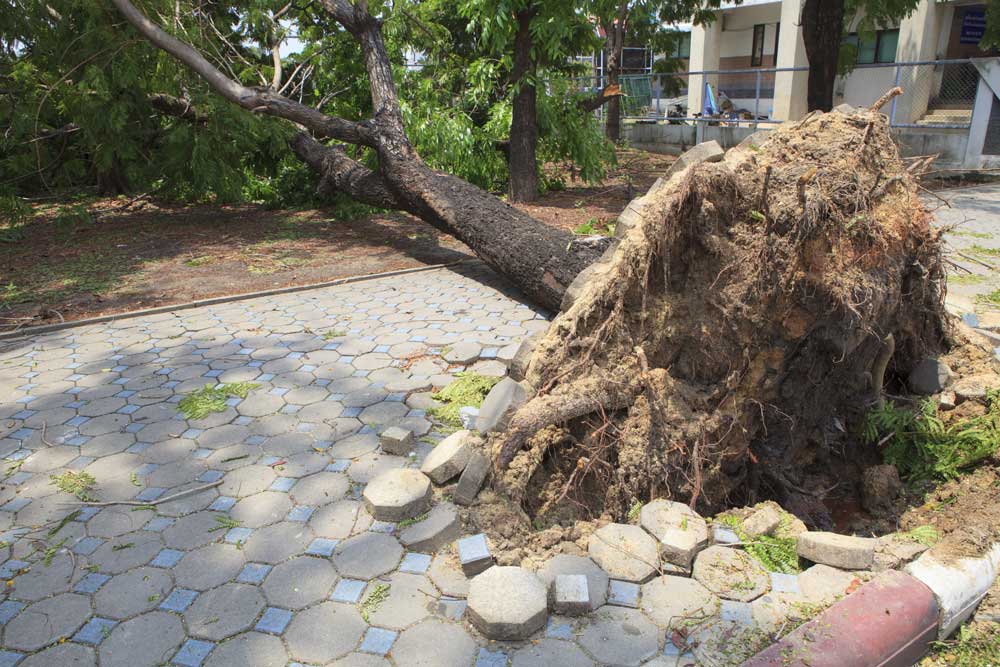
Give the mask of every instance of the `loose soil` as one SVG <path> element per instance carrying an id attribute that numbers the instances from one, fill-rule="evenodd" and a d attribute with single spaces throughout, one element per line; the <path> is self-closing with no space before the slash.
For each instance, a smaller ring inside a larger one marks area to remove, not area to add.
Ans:
<path id="1" fill-rule="evenodd" d="M 22 229 L 24 238 L 0 243 L 0 331 L 181 303 L 200 299 L 323 282 L 339 278 L 411 268 L 472 258 L 470 249 L 406 213 L 381 213 L 344 219 L 333 209 L 282 211 L 256 206 L 180 205 L 142 200 L 123 210 L 128 198 L 87 201 L 86 207 L 97 216 L 97 223 L 59 221 L 56 214 L 65 201 L 37 205 L 35 218 Z M 601 226 L 613 221 L 636 192 L 643 192 L 674 162 L 672 157 L 622 149 L 617 166 L 600 185 L 584 185 L 566 172 L 566 190 L 549 192 L 534 203 L 519 207 L 549 224 L 569 231 L 588 223 Z"/>

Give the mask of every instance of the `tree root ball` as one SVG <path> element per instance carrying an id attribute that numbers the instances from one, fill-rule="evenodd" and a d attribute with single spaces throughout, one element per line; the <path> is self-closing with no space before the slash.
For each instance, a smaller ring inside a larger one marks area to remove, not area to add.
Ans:
<path id="1" fill-rule="evenodd" d="M 621 521 L 636 502 L 664 496 L 708 512 L 766 497 L 819 521 L 824 511 L 819 500 L 825 487 L 856 483 L 864 467 L 881 462 L 877 449 L 862 442 L 858 429 L 865 412 L 881 399 L 884 384 L 904 379 L 919 361 L 946 349 L 945 278 L 938 235 L 890 136 L 886 117 L 874 112 L 812 114 L 802 121 L 782 124 L 757 145 L 748 142 L 728 152 L 722 162 L 692 166 L 655 185 L 620 221 L 617 240 L 571 289 L 572 299 L 538 343 L 525 375 L 535 394 L 514 415 L 506 431 L 491 438 L 496 471 L 494 485 L 533 516 L 554 520 L 603 516 Z"/>

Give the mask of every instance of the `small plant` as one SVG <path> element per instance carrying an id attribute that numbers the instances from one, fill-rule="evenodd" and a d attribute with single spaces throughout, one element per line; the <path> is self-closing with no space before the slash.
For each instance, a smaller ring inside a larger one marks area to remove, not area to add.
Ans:
<path id="1" fill-rule="evenodd" d="M 133 542 L 117 544 L 112 547 L 112 551 L 120 551 L 125 550 L 131 548 L 135 546 Z"/>
<path id="2" fill-rule="evenodd" d="M 84 472 L 65 471 L 59 475 L 54 475 L 50 476 L 51 483 L 55 485 L 60 491 L 74 495 L 81 500 L 86 502 L 95 500 L 89 493 L 96 484 L 96 480 L 90 473 Z"/>
<path id="3" fill-rule="evenodd" d="M 983 246 L 975 243 L 969 250 L 972 254 L 990 257 L 1000 257 L 1000 248 L 995 248 Z"/>
<path id="4" fill-rule="evenodd" d="M 213 257 L 209 255 L 203 255 L 190 258 L 184 261 L 184 265 L 191 267 L 198 267 L 210 264 L 214 261 Z"/>
<path id="5" fill-rule="evenodd" d="M 81 204 L 73 204 L 65 206 L 61 206 L 58 210 L 54 219 L 54 223 L 57 233 L 61 237 L 65 237 L 71 235 L 78 227 L 93 224 L 94 219 L 87 207 Z"/>
<path id="6" fill-rule="evenodd" d="M 751 210 L 750 215 L 751 219 L 757 222 L 766 222 L 766 215 L 762 212 L 758 210 Z"/>
<path id="7" fill-rule="evenodd" d="M 218 525 L 210 529 L 209 532 L 225 530 L 227 531 L 231 529 L 241 527 L 242 522 L 228 516 L 222 515 L 216 515 L 215 520 Z"/>
<path id="8" fill-rule="evenodd" d="M 365 622 L 369 622 L 369 615 L 377 611 L 379 607 L 388 597 L 389 591 L 391 587 L 389 584 L 379 583 L 373 588 L 371 592 L 360 605 L 360 613 Z"/>
<path id="9" fill-rule="evenodd" d="M 457 379 L 440 391 L 432 394 L 432 398 L 443 404 L 429 409 L 427 413 L 441 422 L 456 429 L 463 427 L 458 412 L 460 408 L 466 406 L 480 407 L 492 387 L 499 382 L 501 378 L 483 376 L 473 372 L 464 371 L 457 374 Z"/>
<path id="10" fill-rule="evenodd" d="M 420 522 L 424 521 L 429 516 L 426 512 L 422 514 L 412 518 L 403 520 L 397 523 L 397 529 L 401 530 L 405 528 L 413 525 Z"/>
<path id="11" fill-rule="evenodd" d="M 797 550 L 797 540 L 793 537 L 785 537 L 782 529 L 788 520 L 788 516 L 782 514 L 782 524 L 776 532 L 783 536 L 762 535 L 755 537 L 750 537 L 744 530 L 742 521 L 738 517 L 731 515 L 722 516 L 717 519 L 720 523 L 733 529 L 739 538 L 745 551 L 762 565 L 767 571 L 789 574 L 794 574 L 800 571 Z"/>
<path id="12" fill-rule="evenodd" d="M 321 335 L 324 340 L 330 340 L 336 338 L 343 337 L 347 335 L 347 331 L 339 330 L 333 329 L 326 331 Z"/>
<path id="13" fill-rule="evenodd" d="M 638 500 L 634 500 L 627 514 L 627 518 L 629 522 L 634 522 L 638 520 L 643 505 L 641 501 Z"/>
<path id="14" fill-rule="evenodd" d="M 988 293 L 976 295 L 976 302 L 978 303 L 992 305 L 1000 305 L 1000 288 Z"/>
<path id="15" fill-rule="evenodd" d="M 245 398 L 250 391 L 259 387 L 259 384 L 247 382 L 218 384 L 214 386 L 206 384 L 203 388 L 187 395 L 178 403 L 179 410 L 188 419 L 201 419 L 212 413 L 223 412 L 227 407 L 226 400 L 231 397 Z"/>
<path id="16" fill-rule="evenodd" d="M 905 478 L 915 481 L 930 479 L 947 480 L 956 478 L 960 472 L 984 460 L 994 454 L 1000 444 L 1000 391 L 992 390 L 987 393 L 988 410 L 984 415 L 956 420 L 948 425 L 939 417 L 937 403 L 930 399 L 924 401 L 916 411 L 900 408 L 889 402 L 869 412 L 864 424 L 864 437 L 870 443 L 885 442 L 883 456 L 886 462 L 895 466 Z"/>
<path id="17" fill-rule="evenodd" d="M 68 538 L 63 538 L 60 542 L 47 546 L 43 553 L 43 563 L 46 568 L 50 566 L 55 556 L 62 550 L 64 545 Z"/>
<path id="18" fill-rule="evenodd" d="M 956 636 L 949 640 L 933 642 L 928 656 L 920 663 L 921 667 L 984 667 L 1000 664 L 1000 624 L 987 622 L 961 626 Z"/>
<path id="19" fill-rule="evenodd" d="M 587 236 L 596 235 L 611 237 L 615 235 L 616 224 L 612 222 L 603 221 L 596 218 L 590 218 L 587 222 L 580 225 L 572 230 L 574 234 Z"/>
<path id="20" fill-rule="evenodd" d="M 939 541 L 940 535 L 936 528 L 930 525 L 920 525 L 909 531 L 898 534 L 901 538 L 917 542 L 925 546 L 930 547 Z"/>

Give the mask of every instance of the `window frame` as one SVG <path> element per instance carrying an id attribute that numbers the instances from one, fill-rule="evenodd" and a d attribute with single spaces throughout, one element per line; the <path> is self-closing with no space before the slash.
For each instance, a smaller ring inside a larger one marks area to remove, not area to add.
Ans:
<path id="1" fill-rule="evenodd" d="M 876 30 L 875 35 L 874 43 L 869 43 L 867 46 L 871 47 L 872 58 L 870 61 L 861 59 L 862 49 L 862 43 L 859 33 L 853 32 L 845 36 L 845 42 L 849 42 L 853 44 L 856 50 L 856 56 L 855 65 L 892 64 L 896 62 L 896 51 L 898 51 L 898 44 L 899 28 Z M 884 59 L 880 58 L 880 53 L 883 41 L 888 34 L 895 34 L 897 46 L 890 59 Z"/>
<path id="2" fill-rule="evenodd" d="M 750 67 L 761 67 L 763 64 L 764 46 L 766 35 L 766 24 L 755 24 L 753 28 L 753 33 L 751 49 L 751 56 Z"/>

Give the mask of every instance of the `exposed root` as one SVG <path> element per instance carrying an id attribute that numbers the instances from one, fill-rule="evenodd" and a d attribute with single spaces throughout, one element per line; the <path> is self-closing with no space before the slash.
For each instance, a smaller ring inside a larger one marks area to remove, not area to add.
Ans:
<path id="1" fill-rule="evenodd" d="M 751 496 L 777 497 L 830 486 L 816 483 L 816 473 L 845 484 L 879 454 L 853 437 L 871 393 L 945 345 L 944 276 L 938 236 L 930 227 L 914 183 L 890 137 L 885 117 L 875 112 L 814 114 L 805 121 L 777 128 L 759 147 L 731 150 L 722 163 L 693 166 L 630 205 L 640 214 L 620 223 L 619 241 L 590 269 L 572 301 L 537 345 L 525 379 L 537 392 L 512 418 L 508 431 L 493 438 L 497 486 L 533 514 L 608 516 L 621 519 L 635 500 L 670 496 L 707 512 Z"/>

